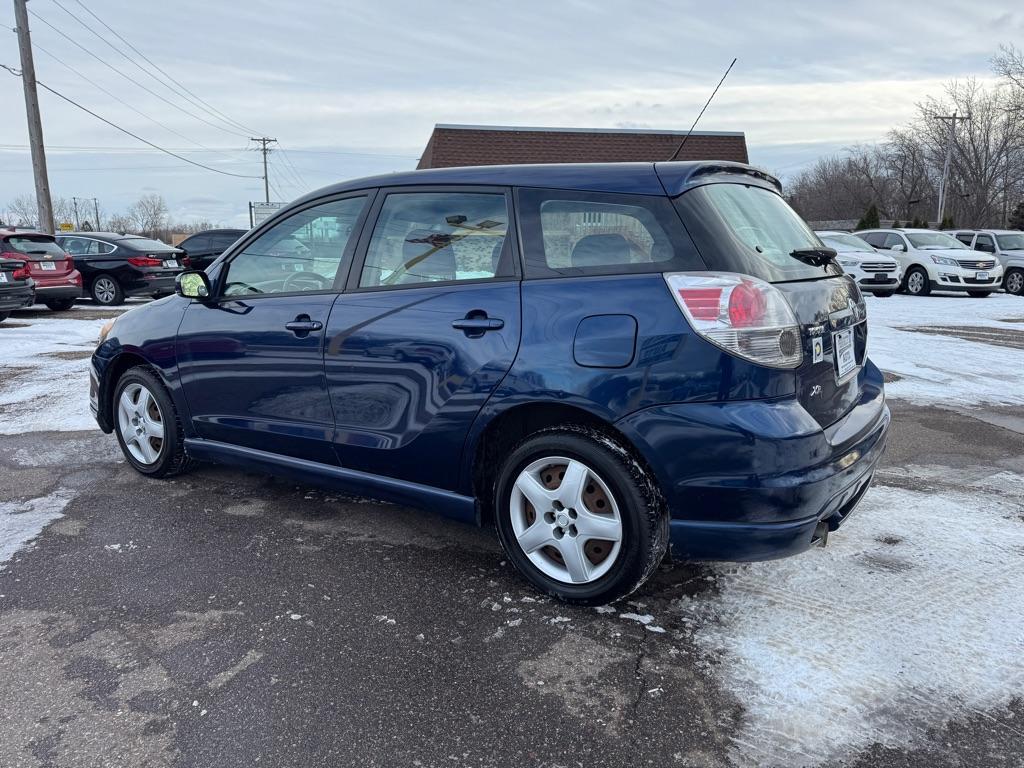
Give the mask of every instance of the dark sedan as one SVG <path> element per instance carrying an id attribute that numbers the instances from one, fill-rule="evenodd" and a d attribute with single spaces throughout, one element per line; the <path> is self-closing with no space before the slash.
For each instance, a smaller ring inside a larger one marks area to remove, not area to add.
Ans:
<path id="1" fill-rule="evenodd" d="M 188 267 L 199 270 L 204 270 L 218 258 L 224 251 L 245 234 L 249 230 L 239 229 L 216 229 L 195 233 L 180 243 L 177 247 L 186 252 L 182 262 Z"/>
<path id="2" fill-rule="evenodd" d="M 23 261 L 10 258 L 5 254 L 0 254 L 0 322 L 7 319 L 12 311 L 30 305 L 34 303 L 34 282 L 30 277 Z"/>
<path id="3" fill-rule="evenodd" d="M 57 243 L 74 258 L 75 267 L 81 272 L 85 289 L 96 303 L 107 306 L 122 304 L 126 296 L 148 295 L 156 298 L 173 293 L 176 275 L 183 270 L 182 251 L 161 241 L 130 234 L 91 232 L 75 232 L 57 235 Z"/>

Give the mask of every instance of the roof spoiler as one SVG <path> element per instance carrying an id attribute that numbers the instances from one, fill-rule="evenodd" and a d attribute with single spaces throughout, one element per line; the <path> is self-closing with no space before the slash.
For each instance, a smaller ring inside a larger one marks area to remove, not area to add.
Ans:
<path id="1" fill-rule="evenodd" d="M 710 165 L 703 165 L 695 170 L 691 175 L 691 179 L 706 175 L 727 173 L 732 174 L 740 174 L 750 176 L 766 182 L 772 185 L 780 192 L 782 191 L 782 184 L 777 178 L 761 170 L 748 166 L 728 164 L 728 165 L 708 164 Z"/>
<path id="2" fill-rule="evenodd" d="M 734 176 L 744 176 L 774 189 L 778 192 L 782 193 L 782 184 L 777 178 L 748 164 L 725 161 L 689 162 L 655 162 L 655 169 L 667 193 L 673 197 L 703 182 L 704 177 L 729 175 Z"/>

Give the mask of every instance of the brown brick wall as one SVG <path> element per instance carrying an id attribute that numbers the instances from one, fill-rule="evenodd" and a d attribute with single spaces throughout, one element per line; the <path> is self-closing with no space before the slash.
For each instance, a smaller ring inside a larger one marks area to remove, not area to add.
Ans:
<path id="1" fill-rule="evenodd" d="M 417 168 L 435 168 L 459 166 L 537 163 L 612 162 L 647 162 L 668 160 L 683 137 L 677 134 L 534 131 L 439 128 L 435 128 Z M 728 160 L 746 163 L 748 158 L 744 136 L 723 136 L 692 134 L 676 160 Z"/>

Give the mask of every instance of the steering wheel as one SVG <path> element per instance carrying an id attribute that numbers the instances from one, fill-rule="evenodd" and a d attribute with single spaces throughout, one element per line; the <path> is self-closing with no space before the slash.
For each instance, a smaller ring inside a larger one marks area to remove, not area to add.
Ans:
<path id="1" fill-rule="evenodd" d="M 310 272 L 300 271 L 289 274 L 284 280 L 282 284 L 282 291 L 287 292 L 291 289 L 293 285 L 305 281 L 314 285 L 314 289 L 319 289 L 324 290 L 333 287 L 333 281 L 315 272 Z M 301 287 L 296 290 L 303 290 Z"/>

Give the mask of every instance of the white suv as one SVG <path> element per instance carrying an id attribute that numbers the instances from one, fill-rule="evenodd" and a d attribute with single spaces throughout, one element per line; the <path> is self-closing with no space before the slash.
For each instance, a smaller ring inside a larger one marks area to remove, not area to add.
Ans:
<path id="1" fill-rule="evenodd" d="M 959 241 L 976 251 L 992 254 L 998 259 L 1004 269 L 1003 286 L 1007 293 L 1019 296 L 1024 295 L 1024 232 L 1015 230 L 989 230 L 962 230 L 951 232 Z"/>
<path id="2" fill-rule="evenodd" d="M 985 297 L 999 288 L 1003 274 L 1003 267 L 995 257 L 974 252 L 950 234 L 926 229 L 879 229 L 861 231 L 854 233 L 877 249 L 886 251 L 899 261 L 904 271 L 903 290 L 912 295 L 927 295 L 934 290 L 966 292 L 972 296 Z"/>
<path id="3" fill-rule="evenodd" d="M 815 231 L 825 245 L 837 251 L 837 260 L 844 272 L 853 277 L 863 292 L 869 292 L 880 297 L 888 297 L 893 295 L 899 287 L 902 275 L 902 268 L 897 260 L 887 255 L 882 255 L 863 239 L 847 232 L 835 231 Z"/>

